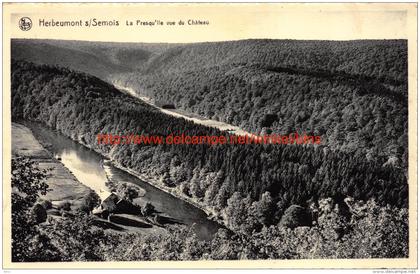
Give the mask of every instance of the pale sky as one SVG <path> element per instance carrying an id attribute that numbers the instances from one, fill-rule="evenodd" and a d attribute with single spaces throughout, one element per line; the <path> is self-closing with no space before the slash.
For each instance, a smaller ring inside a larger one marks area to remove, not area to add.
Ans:
<path id="1" fill-rule="evenodd" d="M 132 42 L 194 42 L 234 40 L 256 38 L 287 39 L 345 40 L 360 39 L 407 39 L 409 34 L 416 26 L 416 4 L 306 4 L 302 3 L 298 4 L 179 4 L 67 4 L 64 9 L 63 4 L 14 4 L 5 6 L 4 27 L 10 26 L 11 36 L 15 38 L 36 38 L 78 40 Z M 84 23 L 94 18 L 100 21 L 119 21 L 119 27 L 39 27 L 39 19 L 61 21 L 80 20 Z M 126 21 L 152 21 L 156 19 L 163 22 L 183 20 L 186 24 L 182 26 L 126 26 Z M 34 26 L 28 31 L 23 31 L 18 27 L 20 17 L 30 17 Z M 188 19 L 195 20 L 209 21 L 209 25 L 201 26 L 187 26 Z M 7 13 L 11 14 L 10 18 Z"/>

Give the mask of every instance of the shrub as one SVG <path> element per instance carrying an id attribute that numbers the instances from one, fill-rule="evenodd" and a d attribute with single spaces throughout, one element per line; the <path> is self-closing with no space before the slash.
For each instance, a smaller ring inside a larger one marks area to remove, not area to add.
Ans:
<path id="1" fill-rule="evenodd" d="M 89 214 L 94 208 L 100 205 L 100 199 L 97 193 L 93 191 L 91 191 L 82 199 L 82 203 L 79 207 L 78 210 L 85 212 Z"/>
<path id="2" fill-rule="evenodd" d="M 77 206 L 75 210 L 81 212 L 88 214 L 90 214 L 91 210 L 85 203 L 81 203 L 81 204 Z"/>
<path id="3" fill-rule="evenodd" d="M 71 209 L 71 203 L 68 201 L 66 201 L 62 203 L 58 206 L 58 209 L 61 209 L 66 211 L 70 211 Z"/>
<path id="4" fill-rule="evenodd" d="M 136 198 L 140 196 L 139 195 L 138 187 L 134 185 L 125 183 L 121 183 L 123 184 L 119 184 L 116 188 L 116 192 L 118 195 L 120 197 L 131 202 Z"/>
<path id="5" fill-rule="evenodd" d="M 42 200 L 38 203 L 46 210 L 52 209 L 52 202 L 48 200 Z"/>
<path id="6" fill-rule="evenodd" d="M 145 216 L 149 216 L 153 213 L 155 212 L 155 208 L 151 203 L 147 202 L 142 209 L 142 214 Z"/>
<path id="7" fill-rule="evenodd" d="M 34 205 L 31 210 L 31 216 L 33 219 L 37 224 L 45 222 L 47 219 L 47 214 L 46 209 L 40 204 L 38 203 Z"/>
<path id="8" fill-rule="evenodd" d="M 291 205 L 285 212 L 281 219 L 279 223 L 279 226 L 283 226 L 291 228 L 295 228 L 299 226 L 310 226 L 311 224 L 311 217 L 309 213 L 304 207 L 297 205 Z"/>

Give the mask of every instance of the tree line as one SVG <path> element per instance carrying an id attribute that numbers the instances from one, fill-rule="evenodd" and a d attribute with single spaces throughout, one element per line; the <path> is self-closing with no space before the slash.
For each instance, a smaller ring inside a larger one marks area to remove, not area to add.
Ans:
<path id="1" fill-rule="evenodd" d="M 351 199 L 345 199 L 351 212 L 344 214 L 330 198 L 319 199 L 317 208 L 316 225 L 300 227 L 293 225 L 302 213 L 298 206 L 289 209 L 283 217 L 281 226 L 265 225 L 259 230 L 249 234 L 244 232 L 249 224 L 243 223 L 233 231 L 220 228 L 212 240 L 204 241 L 198 239 L 192 227 L 166 225 L 167 233 L 161 234 L 144 234 L 140 232 L 117 232 L 99 227 L 96 218 L 82 210 L 63 218 L 44 217 L 40 220 L 38 207 L 48 209 L 47 203 L 37 203 L 50 188 L 45 182 L 46 174 L 36 163 L 27 158 L 13 158 L 12 163 L 12 262 L 78 261 L 135 261 L 164 260 L 209 260 L 270 259 L 357 258 L 403 258 L 408 256 L 408 210 L 389 207 L 381 207 L 372 200 L 366 202 L 357 202 Z M 243 203 L 237 203 L 237 198 L 232 197 L 230 212 L 234 213 L 243 210 Z M 264 195 L 260 206 L 268 205 L 269 196 Z M 256 219 L 250 219 L 251 223 L 255 223 Z"/>
<path id="2" fill-rule="evenodd" d="M 139 93 L 155 99 L 172 103 L 178 108 L 212 119 L 223 121 L 240 127 L 257 134 L 268 131 L 283 134 L 298 132 L 325 136 L 325 144 L 332 148 L 354 153 L 363 151 L 369 158 L 384 154 L 390 158 L 398 158 L 403 166 L 407 166 L 408 145 L 407 60 L 407 42 L 403 40 L 371 41 L 306 41 L 284 40 L 244 40 L 235 42 L 202 43 L 173 47 L 151 59 L 145 68 L 131 73 L 114 74 L 108 77 L 124 86 L 131 87 Z"/>
<path id="3" fill-rule="evenodd" d="M 249 145 L 243 146 L 221 145 L 214 146 L 204 145 L 127 145 L 115 147 L 97 144 L 96 137 L 98 133 L 126 134 L 136 132 L 140 135 L 156 135 L 167 136 L 171 134 L 182 133 L 193 135 L 222 135 L 227 133 L 182 119 L 171 117 L 144 103 L 120 92 L 111 85 L 88 75 L 74 72 L 68 69 L 19 61 L 13 61 L 12 66 L 12 119 L 26 119 L 40 122 L 82 143 L 101 151 L 117 161 L 123 166 L 128 167 L 141 174 L 160 179 L 168 186 L 213 210 L 220 216 L 224 215 L 229 199 L 237 192 L 243 200 L 249 198 L 253 201 L 259 201 L 268 191 L 274 205 L 271 211 L 266 213 L 274 217 L 270 220 L 273 224 L 277 223 L 286 209 L 293 204 L 307 205 L 308 201 L 326 197 L 335 197 L 350 196 L 356 199 L 368 200 L 373 197 L 381 205 L 389 204 L 401 207 L 408 207 L 408 187 L 405 169 L 396 161 L 389 161 L 386 156 L 369 157 L 361 151 L 350 153 L 331 149 L 327 146 L 299 145 Z"/>

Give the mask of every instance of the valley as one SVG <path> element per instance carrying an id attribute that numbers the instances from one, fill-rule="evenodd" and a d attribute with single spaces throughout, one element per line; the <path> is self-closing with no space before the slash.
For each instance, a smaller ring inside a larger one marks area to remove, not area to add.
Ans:
<path id="1" fill-rule="evenodd" d="M 177 118 L 182 118 L 207 127 L 217 128 L 221 131 L 225 131 L 235 135 L 251 135 L 251 133 L 247 132 L 236 126 L 232 125 L 219 121 L 204 118 L 192 113 L 188 113 L 185 111 L 177 109 L 167 109 L 160 107 L 155 104 L 151 98 L 141 95 L 141 92 L 133 90 L 132 88 L 126 87 L 121 86 L 113 82 L 113 84 L 116 88 L 154 107 L 158 109 L 163 113 L 170 115 Z"/>
<path id="2" fill-rule="evenodd" d="M 144 237 L 129 233 L 111 233 L 104 229 L 95 229 L 90 236 L 76 238 L 72 236 L 91 232 L 90 216 L 83 215 L 57 221 L 56 227 L 68 232 L 69 237 L 79 244 L 93 247 L 94 253 L 82 253 L 92 260 L 147 260 L 275 258 L 290 259 L 313 258 L 362 258 L 366 257 L 385 258 L 406 257 L 408 253 L 408 178 L 407 44 L 405 40 L 317 41 L 275 40 L 261 39 L 209 43 L 175 44 L 116 43 L 44 40 L 12 40 L 12 122 L 25 121 L 38 139 L 51 144 L 50 148 L 79 181 L 97 191 L 107 179 L 115 189 L 129 183 L 141 188 L 145 196 L 133 198 L 133 202 L 145 206 L 149 201 L 168 223 L 159 228 L 163 233 L 149 233 Z M 321 145 L 205 145 L 138 144 L 115 146 L 96 142 L 98 134 L 166 136 L 177 133 L 194 136 L 223 136 L 273 133 L 288 134 L 295 133 L 322 136 Z M 57 246 L 57 229 L 40 225 L 39 229 Z M 132 191 L 125 188 L 124 195 L 130 199 Z M 59 242 L 73 251 L 71 244 Z M 381 235 L 373 239 L 368 235 Z"/>

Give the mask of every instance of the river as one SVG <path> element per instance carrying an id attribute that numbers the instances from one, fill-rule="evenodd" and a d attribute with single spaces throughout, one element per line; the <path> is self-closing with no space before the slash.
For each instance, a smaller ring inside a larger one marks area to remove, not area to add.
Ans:
<path id="1" fill-rule="evenodd" d="M 115 82 L 113 82 L 114 87 L 126 94 L 130 95 L 158 109 L 162 112 L 168 115 L 178 118 L 182 118 L 193 122 L 199 124 L 210 127 L 217 128 L 222 131 L 227 131 L 232 134 L 244 136 L 246 135 L 251 136 L 252 134 L 244 130 L 239 127 L 219 121 L 204 118 L 194 114 L 187 113 L 184 111 L 177 110 L 167 109 L 162 108 L 154 104 L 152 99 L 148 97 L 139 95 L 140 94 L 130 87 L 125 87 L 120 85 Z"/>
<path id="2" fill-rule="evenodd" d="M 102 164 L 104 157 L 96 152 L 76 142 L 56 131 L 48 128 L 38 123 L 28 122 L 24 122 L 24 125 L 31 129 L 36 139 L 42 143 L 50 144 L 48 150 L 54 154 L 75 176 L 79 181 L 97 192 L 101 189 L 108 189 L 105 185 L 106 179 L 106 172 Z M 156 210 L 173 219 L 188 226 L 195 224 L 195 231 L 199 239 L 204 240 L 210 240 L 221 226 L 217 223 L 208 219 L 206 213 L 200 209 L 159 189 L 144 181 L 122 170 L 110 165 L 107 172 L 112 175 L 113 181 L 121 181 L 134 183 L 145 190 L 145 195 L 141 198 L 145 202 L 150 202 L 155 206 Z"/>

